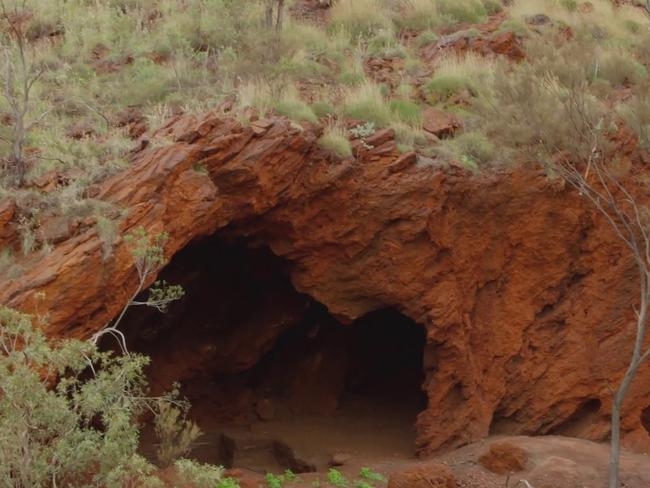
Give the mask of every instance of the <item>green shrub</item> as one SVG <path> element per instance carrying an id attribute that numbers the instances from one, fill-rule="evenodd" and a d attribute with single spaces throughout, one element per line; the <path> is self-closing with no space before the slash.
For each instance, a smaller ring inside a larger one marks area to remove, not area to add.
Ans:
<path id="1" fill-rule="evenodd" d="M 330 25 L 330 30 L 342 30 L 348 32 L 353 38 L 362 37 L 369 37 L 380 30 L 391 28 L 390 11 L 385 8 L 382 0 L 337 0 L 331 10 Z"/>
<path id="2" fill-rule="evenodd" d="M 500 1 L 496 0 L 482 0 L 483 5 L 488 15 L 494 15 L 499 13 L 503 11 L 503 6 Z"/>
<path id="3" fill-rule="evenodd" d="M 427 30 L 421 33 L 417 38 L 417 46 L 421 47 L 438 42 L 439 38 L 438 34 L 432 31 Z"/>
<path id="4" fill-rule="evenodd" d="M 496 33 L 499 34 L 507 32 L 511 32 L 520 37 L 526 36 L 528 32 L 528 29 L 525 24 L 517 20 L 513 19 L 508 19 L 502 23 Z"/>
<path id="5" fill-rule="evenodd" d="M 336 127 L 328 127 L 323 135 L 318 142 L 323 149 L 330 151 L 342 158 L 347 158 L 352 157 L 353 154 L 351 145 L 342 128 Z"/>
<path id="6" fill-rule="evenodd" d="M 417 126 L 422 124 L 422 110 L 418 104 L 405 100 L 393 100 L 389 102 L 390 108 L 396 118 L 401 121 L 411 126 Z"/>
<path id="7" fill-rule="evenodd" d="M 331 468 L 328 472 L 327 478 L 329 483 L 334 486 L 338 488 L 344 488 L 348 487 L 349 483 L 343 474 L 337 469 Z"/>
<path id="8" fill-rule="evenodd" d="M 479 23 L 484 21 L 487 15 L 486 7 L 478 0 L 437 0 L 439 11 L 440 13 L 448 18 L 453 22 L 466 23 Z"/>
<path id="9" fill-rule="evenodd" d="M 179 459 L 174 464 L 177 475 L 184 484 L 189 484 L 196 488 L 239 488 L 239 483 L 235 480 L 231 478 L 223 478 L 223 468 L 208 464 L 202 464 L 186 459 Z"/>
<path id="10" fill-rule="evenodd" d="M 483 133 L 471 131 L 462 133 L 453 140 L 451 144 L 462 161 L 472 167 L 476 167 L 492 161 L 496 153 L 495 146 Z"/>
<path id="11" fill-rule="evenodd" d="M 229 478 L 225 477 L 227 478 L 222 478 L 217 484 L 215 488 L 240 488 L 240 486 L 239 481 L 234 478 Z"/>
<path id="12" fill-rule="evenodd" d="M 324 101 L 317 101 L 312 104 L 311 107 L 312 112 L 319 118 L 327 116 L 336 114 L 336 109 L 331 103 Z"/>
<path id="13" fill-rule="evenodd" d="M 365 73 L 361 70 L 353 69 L 343 70 L 339 76 L 338 81 L 342 84 L 348 86 L 357 86 L 365 82 L 366 78 Z"/>
<path id="14" fill-rule="evenodd" d="M 344 111 L 346 115 L 353 118 L 373 123 L 379 127 L 385 127 L 389 125 L 392 119 L 392 113 L 386 102 L 379 86 L 369 82 L 367 82 L 357 88 L 351 90 L 346 94 L 344 104 Z"/>
<path id="15" fill-rule="evenodd" d="M 402 58 L 406 57 L 406 49 L 397 40 L 392 30 L 382 30 L 378 32 L 369 40 L 367 52 L 370 57 L 378 57 L 391 58 L 395 57 Z"/>
<path id="16" fill-rule="evenodd" d="M 435 0 L 402 0 L 399 10 L 395 14 L 394 20 L 398 28 L 403 29 L 408 29 L 418 31 L 422 31 L 434 28 L 440 25 L 444 21 L 439 14 L 437 4 Z"/>
<path id="17" fill-rule="evenodd" d="M 441 74 L 437 75 L 434 75 L 431 79 L 425 86 L 425 88 L 429 94 L 433 95 L 434 99 L 438 100 L 440 99 L 444 100 L 452 96 L 469 87 L 469 81 L 460 76 L 452 74 Z"/>
<path id="18" fill-rule="evenodd" d="M 629 53 L 621 51 L 612 51 L 604 54 L 601 58 L 598 67 L 598 76 L 617 86 L 628 84 L 637 84 L 644 80 L 647 76 L 647 68 L 631 57 Z"/>
<path id="19" fill-rule="evenodd" d="M 305 103 L 299 100 L 283 100 L 276 103 L 275 108 L 279 114 L 284 115 L 297 122 L 304 121 L 313 123 L 317 123 L 318 119 L 310 107 Z"/>
<path id="20" fill-rule="evenodd" d="M 192 421 L 187 419 L 187 408 L 176 406 L 164 401 L 158 401 L 157 414 L 154 420 L 154 426 L 156 435 L 158 439 L 158 446 L 156 451 L 157 457 L 161 467 L 166 467 L 189 452 L 193 443 L 202 433 L 198 426 Z"/>
<path id="21" fill-rule="evenodd" d="M 375 482 L 385 482 L 387 481 L 386 477 L 381 474 L 382 473 L 375 472 L 370 469 L 366 467 L 362 467 L 360 471 L 359 476 L 364 479 Z"/>
<path id="22" fill-rule="evenodd" d="M 99 351 L 92 343 L 73 340 L 50 344 L 38 328 L 34 328 L 30 317 L 0 306 L 0 340 L 7 348 L 0 356 L 0 412 L 0 477 L 7 486 L 24 487 L 46 487 L 54 483 L 67 487 L 98 486 L 122 486 L 129 483 L 139 483 L 143 486 L 156 486 L 160 484 L 152 474 L 154 467 L 137 454 L 138 440 L 137 418 L 148 408 L 143 369 L 149 361 L 145 357 L 134 354 L 119 356 Z M 50 387 L 45 378 L 59 378 L 58 383 Z"/>

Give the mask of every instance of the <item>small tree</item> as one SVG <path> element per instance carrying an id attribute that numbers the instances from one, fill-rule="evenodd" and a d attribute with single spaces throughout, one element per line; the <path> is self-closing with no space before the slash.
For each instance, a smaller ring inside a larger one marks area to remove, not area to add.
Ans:
<path id="1" fill-rule="evenodd" d="M 0 38 L 0 47 L 2 51 L 2 65 L 0 69 L 0 81 L 2 85 L 2 95 L 9 108 L 10 122 L 10 136 L 4 140 L 11 145 L 11 154 L 7 161 L 13 166 L 16 184 L 20 187 L 23 183 L 26 171 L 26 164 L 24 151 L 26 139 L 31 129 L 36 125 L 48 114 L 49 110 L 31 119 L 33 88 L 46 71 L 45 66 L 37 61 L 34 48 L 30 48 L 27 36 L 27 22 L 28 14 L 26 6 L 26 0 L 13 2 L 13 8 L 8 8 L 5 0 L 0 0 L 0 25 L 2 26 Z M 5 161 L 4 172 L 8 169 Z"/>
<path id="2" fill-rule="evenodd" d="M 120 356 L 101 352 L 91 343 L 73 340 L 50 344 L 39 330 L 33 328 L 31 317 L 0 306 L 0 447 L 0 487 L 17 488 L 104 486 L 155 486 L 161 484 L 151 475 L 154 467 L 136 453 L 138 442 L 137 417 L 156 404 L 146 396 L 143 369 L 149 359 L 135 354 Z"/>
<path id="3" fill-rule="evenodd" d="M 611 446 L 608 482 L 609 488 L 619 488 L 621 410 L 627 394 L 640 367 L 650 356 L 650 347 L 645 346 L 650 298 L 650 214 L 647 208 L 641 206 L 615 173 L 611 161 L 607 161 L 603 147 L 604 130 L 602 123 L 588 124 L 582 116 L 582 122 L 592 142 L 590 153 L 581 164 L 561 156 L 553 166 L 563 179 L 575 188 L 606 220 L 614 231 L 617 238 L 627 247 L 639 273 L 639 302 L 636 311 L 635 338 L 630 362 L 623 378 L 614 395 L 612 407 L 611 430 Z"/>
<path id="4" fill-rule="evenodd" d="M 269 29 L 274 29 L 277 31 L 281 31 L 283 26 L 284 12 L 284 6 L 285 0 L 264 0 L 265 4 L 265 15 L 264 22 L 265 26 Z"/>
<path id="5" fill-rule="evenodd" d="M 143 301 L 136 300 L 139 294 L 143 291 L 151 276 L 156 273 L 164 263 L 164 243 L 167 239 L 167 234 L 163 233 L 153 236 L 149 236 L 143 227 L 139 227 L 125 237 L 127 244 L 130 248 L 138 276 L 138 283 L 131 297 L 113 323 L 108 325 L 94 334 L 90 339 L 95 345 L 104 334 L 111 334 L 116 338 L 121 348 L 123 353 L 128 353 L 126 338 L 118 327 L 129 308 L 133 306 L 147 306 L 155 308 L 161 312 L 165 312 L 170 303 L 179 299 L 184 295 L 184 291 L 180 285 L 170 285 L 163 281 L 157 281 L 149 290 L 149 296 L 147 300 Z"/>

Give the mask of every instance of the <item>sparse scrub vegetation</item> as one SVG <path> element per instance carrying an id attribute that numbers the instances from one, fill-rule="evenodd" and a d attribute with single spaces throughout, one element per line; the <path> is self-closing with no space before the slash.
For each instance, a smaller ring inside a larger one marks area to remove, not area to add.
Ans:
<path id="1" fill-rule="evenodd" d="M 367 141 L 378 129 L 393 128 L 399 152 L 417 151 L 419 161 L 452 160 L 477 173 L 493 165 L 542 164 L 550 173 L 556 160 L 579 163 L 610 156 L 616 134 L 624 127 L 633 131 L 642 150 L 650 151 L 650 21 L 631 5 L 602 0 L 586 2 L 570 0 L 337 0 L 320 23 L 288 16 L 289 1 L 178 0 L 7 0 L 3 17 L 0 110 L 0 197 L 17 201 L 15 249 L 0 249 L 0 273 L 16 276 L 34 253 L 47 254 L 55 241 L 44 236 L 41 226 L 52 215 L 91 222 L 102 243 L 103 258 L 110 261 L 125 212 L 90 197 L 95 186 L 130 165 L 129 154 L 142 135 L 161 126 L 173 115 L 220 108 L 247 126 L 258 116 L 280 115 L 291 119 L 293 128 L 319 124 L 319 147 L 355 165 L 353 146 L 372 149 Z M 235 488 L 238 481 L 223 477 L 222 469 L 182 459 L 201 432 L 187 417 L 186 405 L 172 395 L 159 399 L 147 398 L 142 372 L 147 359 L 130 353 L 118 327 L 125 312 L 86 343 L 48 344 L 24 316 L 0 307 L 0 347 L 6 334 L 22 336 L 25 349 L 0 352 L 0 374 L 10 379 L 0 385 L 0 429 L 8 429 L 9 436 L 0 436 L 0 474 L 12 479 L 11 487 L 46 486 L 52 478 L 61 486 L 84 486 L 89 475 L 102 486 L 117 486 L 125 480 L 155 486 L 154 466 L 138 456 L 136 419 L 144 410 L 155 410 L 159 465 L 173 466 L 180 480 L 201 487 Z M 164 236 L 149 236 L 141 228 L 126 237 L 136 261 L 137 289 L 127 306 L 146 305 L 161 310 L 184 294 L 180 288 L 157 282 L 144 302 L 137 298 L 165 261 Z M 515 62 L 462 39 L 490 38 L 506 32 L 515 33 L 527 56 Z M 339 488 L 369 488 L 386 479 L 365 467 L 354 481 L 332 468 L 326 477 L 329 484 Z M 439 131 L 427 128 L 423 113 L 450 112 L 462 120 L 462 129 Z M 97 351 L 96 344 L 106 333 L 117 337 L 124 356 L 113 356 Z M 268 488 L 279 488 L 293 480 L 291 473 L 266 476 Z M 53 389 L 43 389 L 38 367 L 62 378 Z M 500 26 L 475 26 L 505 9 Z M 102 386 L 123 396 L 91 397 Z M 29 414 L 28 422 L 12 409 L 17 404 Z M 50 176 L 55 183 L 44 192 L 39 185 Z M 29 467 L 23 466 L 25 449 L 32 453 Z M 208 169 L 197 162 L 193 170 L 204 175 Z M 8 439 L 28 438 L 22 447 Z M 33 407 L 27 394 L 43 403 Z M 101 418 L 101 429 L 90 421 Z"/>
<path id="2" fill-rule="evenodd" d="M 342 158 L 347 158 L 352 157 L 352 148 L 350 143 L 343 128 L 335 126 L 332 126 L 327 128 L 319 140 L 319 145 L 324 149 L 332 152 Z"/>
<path id="3" fill-rule="evenodd" d="M 371 82 L 366 82 L 358 87 L 348 90 L 345 96 L 344 105 L 345 114 L 354 119 L 373 123 L 378 127 L 385 127 L 390 125 L 393 117 L 390 109 L 386 102 L 379 86 Z"/>

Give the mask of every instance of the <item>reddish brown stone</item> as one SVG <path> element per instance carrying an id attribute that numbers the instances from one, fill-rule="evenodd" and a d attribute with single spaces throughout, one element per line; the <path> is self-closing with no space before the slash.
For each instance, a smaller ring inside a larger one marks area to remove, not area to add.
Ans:
<path id="1" fill-rule="evenodd" d="M 526 464 L 528 459 L 528 453 L 522 448 L 510 442 L 499 442 L 489 445 L 489 451 L 480 456 L 479 461 L 483 467 L 497 474 L 504 474 L 522 471 L 526 468 Z"/>
<path id="2" fill-rule="evenodd" d="M 395 472 L 390 477 L 388 483 L 388 488 L 456 488 L 457 484 L 454 476 L 449 467 L 444 464 L 431 463 L 419 465 Z"/>
<path id="3" fill-rule="evenodd" d="M 435 108 L 429 107 L 423 111 L 423 129 L 439 138 L 452 137 L 456 131 L 462 127 L 462 123 L 454 114 Z"/>
<path id="4" fill-rule="evenodd" d="M 559 427 L 581 409 L 587 397 L 604 405 L 586 424 L 574 424 L 575 435 L 601 440 L 608 436 L 610 393 L 603 385 L 618 384 L 629 358 L 637 279 L 625 249 L 604 220 L 573 191 L 530 167 L 485 171 L 477 175 L 430 164 L 406 164 L 401 171 L 389 172 L 402 156 L 361 154 L 359 159 L 332 164 L 331 157 L 319 149 L 314 130 L 294 131 L 288 120 L 278 119 L 265 135 L 255 138 L 252 128 L 209 114 L 177 118 L 151 137 L 178 141 L 162 146 L 156 143 L 134 155 L 131 166 L 102 183 L 96 197 L 125 210 L 127 218 L 120 223 L 120 235 L 142 225 L 151 233 L 167 231 L 166 256 L 171 257 L 193 240 L 228 227 L 235 235 L 251 237 L 287 261 L 294 287 L 325 305 L 332 315 L 348 321 L 385 307 L 396 307 L 426 328 L 425 368 L 428 408 L 417 417 L 417 447 L 421 454 L 482 439 L 496 426 L 504 433 L 547 433 Z M 111 256 L 104 260 L 101 240 L 92 227 L 79 226 L 76 233 L 55 246 L 50 253 L 31 256 L 19 278 L 0 277 L 0 304 L 49 315 L 45 332 L 54 337 L 87 337 L 117 314 L 137 287 L 137 274 L 125 242 L 117 238 Z M 649 438 L 641 423 L 642 412 L 650 403 L 650 366 L 641 369 L 623 409 L 623 435 Z M 252 367 L 269 333 L 262 329 L 250 337 L 250 346 L 233 350 L 229 363 Z M 647 196 L 631 179 L 625 184 L 647 204 Z M 635 164 L 631 173 L 639 177 L 645 167 Z"/>

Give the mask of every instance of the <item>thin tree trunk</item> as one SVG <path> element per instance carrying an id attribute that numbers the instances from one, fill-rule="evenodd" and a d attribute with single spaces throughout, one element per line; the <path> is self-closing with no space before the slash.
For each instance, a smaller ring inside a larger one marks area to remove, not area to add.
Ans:
<path id="1" fill-rule="evenodd" d="M 281 32 L 283 24 L 284 4 L 284 0 L 278 0 L 277 3 L 277 12 L 276 23 L 275 28 L 277 32 Z"/>
<path id="2" fill-rule="evenodd" d="M 620 479 L 620 449 L 621 413 L 624 401 L 630 387 L 642 363 L 646 356 L 642 354 L 646 332 L 646 321 L 648 305 L 647 294 L 647 275 L 642 272 L 641 283 L 641 298 L 640 309 L 637 318 L 637 323 L 635 343 L 631 361 L 617 392 L 614 397 L 612 406 L 610 456 L 609 465 L 608 484 L 608 488 L 619 488 Z"/>
<path id="3" fill-rule="evenodd" d="M 265 21 L 265 27 L 270 30 L 273 26 L 273 1 L 275 0 L 266 0 Z"/>

